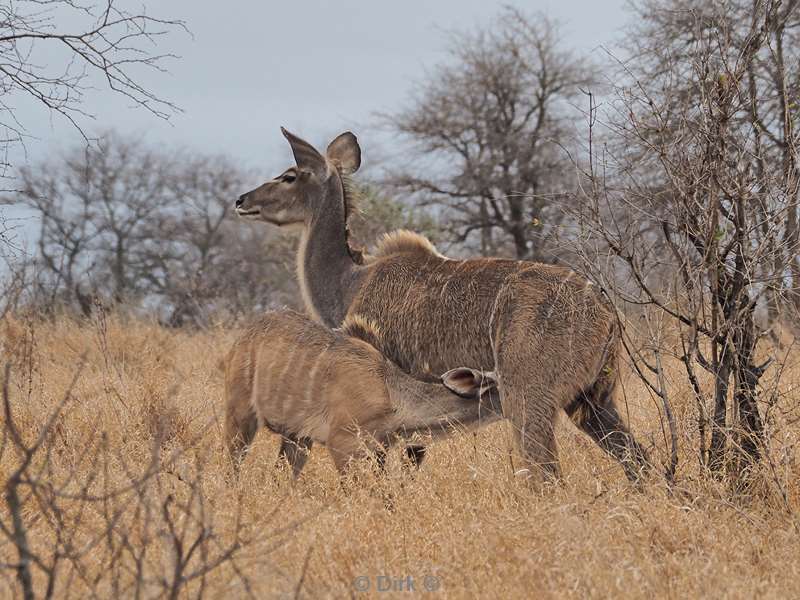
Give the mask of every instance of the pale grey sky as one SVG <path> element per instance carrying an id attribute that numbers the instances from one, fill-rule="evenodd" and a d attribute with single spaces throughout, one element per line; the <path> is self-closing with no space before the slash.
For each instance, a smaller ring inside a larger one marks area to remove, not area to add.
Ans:
<path id="1" fill-rule="evenodd" d="M 318 145 L 345 128 L 353 129 L 361 140 L 366 167 L 389 140 L 368 127 L 376 111 L 390 111 L 403 105 L 420 74 L 445 59 L 446 30 L 470 28 L 487 22 L 509 3 L 531 13 L 541 11 L 562 22 L 563 44 L 587 55 L 599 52 L 599 45 L 613 43 L 628 16 L 622 0 L 549 0 L 505 2 L 489 0 L 408 0 L 404 2 L 345 0 L 268 1 L 264 2 L 179 0 L 148 1 L 149 12 L 157 17 L 185 19 L 193 37 L 178 32 L 160 40 L 158 50 L 174 52 L 182 58 L 169 64 L 169 74 L 147 73 L 144 83 L 185 110 L 166 123 L 139 109 L 131 109 L 127 100 L 106 92 L 89 93 L 84 108 L 98 118 L 84 123 L 90 135 L 111 128 L 138 135 L 155 144 L 229 155 L 244 165 L 259 168 L 265 177 L 284 167 L 291 156 L 278 128 L 284 125 Z M 27 144 L 27 157 L 15 156 L 16 162 L 36 162 L 82 140 L 70 126 L 22 99 L 17 104 L 29 132 L 36 137 Z M 119 0 L 118 4 L 139 7 L 140 0 Z M 56 63 L 59 54 L 42 54 Z M 5 208 L 12 217 L 16 211 Z"/>
<path id="2" fill-rule="evenodd" d="M 265 2 L 176 0 L 157 2 L 147 2 L 152 15 L 185 19 L 195 39 L 178 32 L 160 40 L 159 50 L 175 52 L 182 59 L 169 63 L 170 74 L 148 74 L 146 80 L 150 87 L 185 110 L 165 124 L 144 111 L 130 109 L 126 100 L 108 93 L 89 94 L 86 110 L 98 116 L 87 128 L 96 131 L 111 128 L 140 133 L 154 142 L 188 146 L 197 150 L 229 154 L 252 164 L 268 162 L 275 145 L 285 146 L 278 129 L 282 124 L 315 141 L 348 127 L 356 131 L 370 120 L 372 112 L 396 109 L 408 96 L 412 83 L 425 70 L 444 60 L 445 30 L 472 27 L 489 21 L 507 2 L 480 0 L 413 0 L 402 2 L 355 0 L 306 0 L 302 2 L 272 1 Z M 529 12 L 541 11 L 563 21 L 564 44 L 588 55 L 601 44 L 612 42 L 626 18 L 622 0 L 587 1 L 582 0 L 511 2 Z M 77 134 L 55 117 L 52 123 L 38 108 L 30 110 L 30 131 L 40 139 L 27 145 L 32 160 L 46 156 L 53 147 L 81 141 Z M 139 5 L 139 0 L 119 4 Z M 368 138 L 364 147 L 368 157 Z"/>

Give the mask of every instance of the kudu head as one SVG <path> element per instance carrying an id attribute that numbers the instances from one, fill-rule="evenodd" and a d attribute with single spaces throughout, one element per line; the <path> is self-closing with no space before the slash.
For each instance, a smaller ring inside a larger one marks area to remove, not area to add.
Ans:
<path id="1" fill-rule="evenodd" d="M 283 134 L 289 142 L 297 165 L 290 167 L 280 175 L 253 190 L 242 195 L 236 203 L 236 211 L 239 216 L 256 220 L 261 220 L 281 227 L 306 224 L 321 211 L 340 211 L 346 220 L 347 208 L 343 206 L 344 200 L 343 177 L 355 172 L 360 166 L 361 152 L 355 135 L 348 131 L 335 138 L 329 145 L 324 156 L 310 144 L 281 127 Z"/>

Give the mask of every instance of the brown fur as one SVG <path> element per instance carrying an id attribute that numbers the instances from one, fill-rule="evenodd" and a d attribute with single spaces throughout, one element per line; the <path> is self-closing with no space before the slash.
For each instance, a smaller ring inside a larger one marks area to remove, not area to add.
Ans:
<path id="1" fill-rule="evenodd" d="M 330 330 L 293 311 L 279 311 L 267 314 L 245 332 L 234 344 L 225 361 L 225 439 L 235 465 L 239 463 L 259 427 L 264 426 L 283 437 L 280 455 L 288 460 L 296 477 L 303 467 L 307 451 L 314 442 L 326 444 L 337 468 L 342 472 L 350 460 L 363 455 L 368 450 L 381 451 L 399 439 L 419 435 L 430 438 L 451 432 L 454 424 L 473 425 L 495 421 L 500 410 L 490 373 L 485 376 L 464 368 L 444 375 L 442 383 L 424 383 L 411 378 L 386 359 L 371 345 L 357 337 Z M 378 333 L 367 320 L 353 317 L 347 325 L 352 332 L 374 336 Z M 455 389 L 472 397 L 459 396 L 450 389 Z"/>
<path id="2" fill-rule="evenodd" d="M 240 202 L 249 210 L 259 210 L 263 220 L 274 222 L 275 209 L 283 205 L 288 196 L 300 198 L 295 208 L 303 217 L 305 242 L 298 270 L 307 309 L 329 327 L 336 327 L 350 314 L 358 314 L 380 325 L 382 352 L 410 375 L 421 378 L 463 364 L 497 372 L 504 416 L 511 421 L 524 463 L 534 472 L 558 477 L 559 469 L 553 428 L 558 412 L 562 409 L 607 452 L 621 461 L 629 478 L 635 479 L 650 466 L 645 453 L 625 427 L 614 404 L 619 339 L 614 312 L 594 286 L 570 270 L 556 266 L 501 259 L 452 260 L 440 255 L 426 239 L 406 231 L 388 235 L 379 245 L 376 253 L 361 265 L 348 254 L 343 186 L 337 171 L 338 156 L 361 156 L 354 135 L 344 134 L 332 142 L 326 157 L 318 153 L 308 158 L 314 147 L 288 134 L 299 168 L 325 172 L 318 181 L 296 183 L 289 192 L 276 185 L 257 197 L 247 193 Z"/>

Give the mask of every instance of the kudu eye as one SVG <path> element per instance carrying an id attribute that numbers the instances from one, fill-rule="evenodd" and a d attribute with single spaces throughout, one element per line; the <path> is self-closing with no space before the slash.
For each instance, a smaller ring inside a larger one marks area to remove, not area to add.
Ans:
<path id="1" fill-rule="evenodd" d="M 293 183 L 296 179 L 296 175 L 292 173 L 286 173 L 281 177 L 281 181 L 287 183 Z"/>

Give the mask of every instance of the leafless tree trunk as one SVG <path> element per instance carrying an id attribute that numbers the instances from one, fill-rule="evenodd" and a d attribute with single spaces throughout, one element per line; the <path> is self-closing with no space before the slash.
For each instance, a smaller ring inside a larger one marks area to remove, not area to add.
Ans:
<path id="1" fill-rule="evenodd" d="M 758 461 L 764 450 L 764 425 L 759 405 L 760 381 L 771 360 L 758 364 L 758 348 L 769 328 L 759 325 L 756 312 L 774 310 L 794 293 L 791 272 L 799 250 L 794 231 L 798 186 L 795 158 L 799 141 L 792 125 L 776 116 L 770 123 L 780 122 L 780 136 L 759 121 L 758 112 L 789 103 L 789 73 L 754 84 L 754 73 L 777 66 L 776 53 L 786 34 L 786 23 L 798 23 L 797 2 L 786 5 L 774 0 L 757 0 L 751 3 L 686 3 L 645 1 L 639 4 L 642 20 L 636 30 L 638 58 L 626 63 L 613 111 L 600 121 L 607 125 L 607 145 L 599 155 L 592 144 L 582 192 L 583 208 L 574 218 L 581 224 L 580 240 L 592 242 L 576 246 L 576 254 L 616 301 L 648 314 L 655 310 L 676 326 L 683 341 L 682 361 L 699 406 L 701 460 L 719 475 L 726 470 L 739 472 Z M 707 411 L 705 394 L 696 375 L 696 365 L 713 376 L 712 407 Z M 598 121 L 594 104 L 589 108 L 592 129 Z M 631 357 L 645 365 L 651 362 L 641 355 Z M 652 390 L 658 386 L 641 371 Z M 704 431 L 712 432 L 707 451 Z M 776 136 L 771 147 L 765 141 L 769 135 Z M 608 254 L 615 257 L 609 272 Z"/>
<path id="2" fill-rule="evenodd" d="M 557 229 L 564 214 L 555 208 L 554 196 L 560 196 L 573 180 L 562 146 L 569 145 L 571 101 L 580 95 L 580 87 L 588 85 L 593 75 L 589 63 L 560 48 L 557 24 L 542 15 L 529 16 L 507 7 L 492 25 L 472 33 L 453 33 L 450 47 L 451 63 L 434 70 L 421 86 L 418 95 L 407 110 L 384 118 L 390 128 L 408 140 L 412 151 L 403 153 L 405 163 L 388 181 L 413 195 L 424 205 L 443 209 L 443 218 L 455 243 L 467 242 L 475 231 L 479 236 L 479 250 L 488 255 L 507 252 L 521 259 L 549 260 L 548 236 Z"/>

